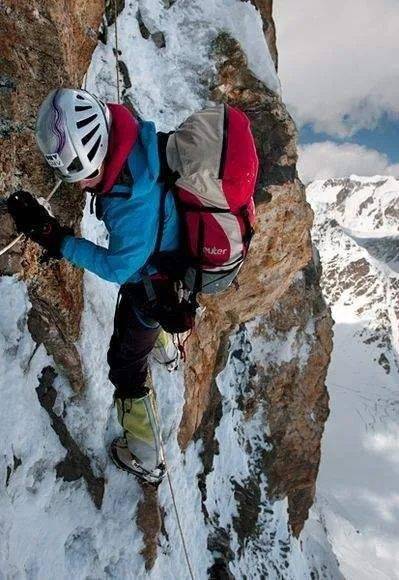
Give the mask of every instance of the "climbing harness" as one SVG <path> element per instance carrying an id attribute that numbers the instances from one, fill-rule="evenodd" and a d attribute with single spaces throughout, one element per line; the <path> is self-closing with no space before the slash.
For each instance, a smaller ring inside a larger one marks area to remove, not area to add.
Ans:
<path id="1" fill-rule="evenodd" d="M 191 580 L 195 580 L 192 567 L 190 560 L 186 543 L 177 506 L 175 494 L 166 456 L 164 443 L 163 443 L 161 426 L 160 415 L 158 409 L 157 399 L 153 388 L 152 386 L 154 405 L 160 432 L 160 442 L 166 473 L 168 484 L 170 491 L 175 514 L 184 553 L 187 566 Z"/>
<path id="2" fill-rule="evenodd" d="M 19 234 L 14 240 L 5 247 L 4 248 L 0 250 L 0 256 L 5 254 L 11 249 L 20 241 L 21 241 L 24 236 L 24 234 Z M 55 193 L 58 189 L 62 182 L 61 180 L 57 180 L 56 184 L 46 199 L 46 202 L 49 202 L 52 198 Z"/>

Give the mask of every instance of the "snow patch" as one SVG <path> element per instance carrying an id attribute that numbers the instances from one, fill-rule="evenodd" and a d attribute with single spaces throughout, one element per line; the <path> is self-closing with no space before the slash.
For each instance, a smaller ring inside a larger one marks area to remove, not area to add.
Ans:
<path id="1" fill-rule="evenodd" d="M 280 83 L 264 36 L 261 15 L 250 2 L 238 2 L 234 0 L 193 0 L 183 6 L 183 2 L 178 0 L 167 10 L 159 0 L 130 0 L 118 19 L 118 30 L 120 58 L 126 65 L 132 86 L 126 92 L 142 117 L 156 122 L 158 130 L 167 131 L 174 129 L 191 113 L 208 105 L 206 85 L 214 73 L 215 66 L 210 56 L 211 45 L 221 31 L 228 32 L 240 43 L 248 59 L 249 66 L 255 75 L 272 90 L 280 94 Z M 108 41 L 106 45 L 100 43 L 96 49 L 87 76 L 87 88 L 107 101 L 116 101 L 116 85 L 115 58 L 113 54 L 114 25 L 108 29 Z M 146 26 L 151 32 L 158 30 L 164 34 L 166 47 L 159 49 L 152 40 L 142 37 L 137 19 L 138 8 Z"/>

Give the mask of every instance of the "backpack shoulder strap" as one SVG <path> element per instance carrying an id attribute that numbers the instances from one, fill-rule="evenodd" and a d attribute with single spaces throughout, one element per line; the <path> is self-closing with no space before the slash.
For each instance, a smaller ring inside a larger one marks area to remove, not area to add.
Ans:
<path id="1" fill-rule="evenodd" d="M 166 204 L 166 198 L 168 191 L 167 187 L 163 185 L 160 196 L 159 215 L 157 234 L 155 243 L 154 248 L 146 263 L 143 266 L 141 271 L 143 276 L 148 273 L 148 267 L 153 260 L 156 255 L 160 252 L 162 241 L 164 226 L 165 222 Z"/>
<path id="2" fill-rule="evenodd" d="M 155 245 L 154 250 L 152 256 L 153 256 L 159 253 L 161 248 L 164 227 L 165 223 L 166 205 L 166 197 L 168 192 L 168 188 L 163 184 L 160 197 L 159 218 L 157 236 Z"/>
<path id="3" fill-rule="evenodd" d="M 166 150 L 169 137 L 174 133 L 172 131 L 168 133 L 159 132 L 157 133 L 158 141 L 158 149 L 160 164 L 160 174 L 159 179 L 165 184 L 167 189 L 173 190 L 177 179 L 179 178 L 178 172 L 173 172 L 170 168 L 168 164 L 167 159 Z"/>
<path id="4" fill-rule="evenodd" d="M 149 267 L 159 253 L 161 248 L 165 218 L 165 214 L 166 196 L 169 190 L 163 185 L 161 192 L 160 199 L 159 216 L 158 229 L 154 249 L 152 253 L 141 270 L 141 274 L 144 287 L 149 303 L 153 304 L 157 301 L 157 297 L 149 272 Z"/>

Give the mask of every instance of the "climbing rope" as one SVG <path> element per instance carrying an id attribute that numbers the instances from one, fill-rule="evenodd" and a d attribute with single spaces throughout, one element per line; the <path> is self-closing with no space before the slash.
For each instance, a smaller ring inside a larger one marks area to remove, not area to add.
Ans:
<path id="1" fill-rule="evenodd" d="M 177 523 L 181 539 L 183 549 L 189 573 L 191 579 L 195 580 L 189 556 L 182 526 L 176 501 L 176 498 L 170 473 L 166 458 L 165 449 L 161 434 L 160 436 L 160 443 L 164 460 L 167 478 Z M 117 2 L 114 0 L 115 30 L 115 48 L 116 70 L 117 98 L 119 105 L 120 101 L 119 67 L 118 29 L 117 26 Z M 20 235 L 4 248 L 0 252 L 0 256 L 6 253 L 24 237 L 24 233 Z M 48 203 L 51 199 L 63 181 L 58 180 L 56 184 L 46 199 Z M 155 396 L 155 408 L 159 426 L 160 424 L 160 420 L 156 398 Z M 87 73 L 85 74 L 83 85 L 86 91 L 87 79 Z"/>
<path id="2" fill-rule="evenodd" d="M 118 16 L 117 11 L 117 0 L 114 0 L 114 7 L 115 29 L 115 48 L 114 52 L 116 61 L 116 74 L 117 96 L 117 101 L 119 105 L 120 103 L 120 92 L 119 69 L 119 48 L 118 37 L 117 16 Z"/>
<path id="3" fill-rule="evenodd" d="M 161 433 L 160 434 L 160 443 L 164 460 L 167 478 L 170 491 L 176 519 L 178 526 L 185 558 L 191 580 L 195 580 L 190 560 L 184 535 L 178 510 L 172 481 L 168 465 L 166 459 L 166 455 Z M 119 47 L 118 38 L 117 15 L 117 0 L 114 0 L 115 33 L 115 52 L 114 50 L 116 65 L 116 74 L 117 94 L 118 104 L 120 104 L 119 60 Z M 155 395 L 154 398 L 155 403 L 154 405 L 159 426 L 160 426 L 160 419 L 156 397 Z"/>
<path id="4" fill-rule="evenodd" d="M 157 418 L 160 434 L 160 442 L 166 473 L 167 478 L 170 491 L 175 514 L 184 553 L 187 566 L 191 580 L 195 580 L 192 568 L 184 535 L 179 514 L 177 506 L 176 499 L 173 486 L 169 468 L 167 463 L 165 449 L 162 437 L 161 430 L 160 426 L 161 426 L 160 418 L 155 391 L 152 386 L 153 394 L 155 395 L 153 398 L 154 402 L 154 406 Z"/>
<path id="5" fill-rule="evenodd" d="M 20 241 L 21 241 L 24 236 L 24 234 L 20 234 L 10 243 L 7 246 L 0 250 L 0 256 L 5 254 L 6 253 Z M 51 191 L 49 195 L 46 199 L 47 202 L 49 202 L 55 193 L 58 189 L 62 182 L 61 180 L 57 180 L 57 182 L 53 189 Z"/>
<path id="6" fill-rule="evenodd" d="M 166 459 L 164 445 L 161 437 L 160 439 L 162 451 L 164 458 L 166 473 L 171 495 L 175 513 L 184 552 L 187 565 L 191 579 L 195 580 L 189 556 L 181 523 L 176 502 L 175 495 L 173 487 L 169 469 Z"/>

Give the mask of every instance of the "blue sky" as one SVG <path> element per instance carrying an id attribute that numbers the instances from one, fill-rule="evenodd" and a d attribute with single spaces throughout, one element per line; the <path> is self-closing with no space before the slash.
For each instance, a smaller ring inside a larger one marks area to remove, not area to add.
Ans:
<path id="1" fill-rule="evenodd" d="M 321 142 L 329 140 L 338 143 L 348 142 L 351 143 L 357 143 L 371 149 L 375 149 L 381 153 L 386 154 L 391 164 L 399 163 L 399 120 L 394 120 L 385 113 L 375 129 L 363 129 L 356 132 L 354 136 L 339 139 L 324 132 L 319 133 L 314 131 L 312 124 L 307 124 L 302 127 L 300 133 L 300 143 L 303 145 L 316 142 Z"/>
<path id="2" fill-rule="evenodd" d="M 399 0 L 303 0 L 278 0 L 273 3 L 277 32 L 277 42 L 279 53 L 279 74 L 282 84 L 283 99 L 300 129 L 300 154 L 298 166 L 302 178 L 306 181 L 318 178 L 341 177 L 353 174 L 362 175 L 399 175 Z"/>

